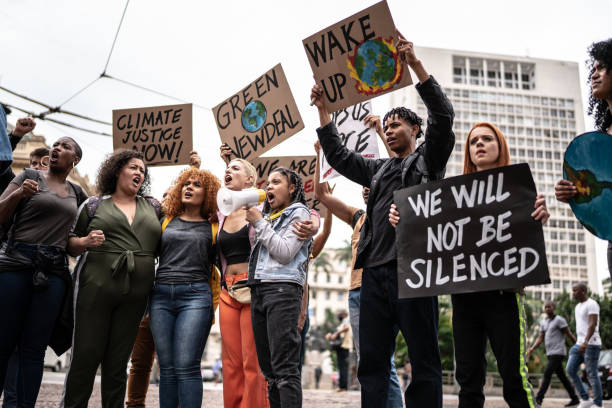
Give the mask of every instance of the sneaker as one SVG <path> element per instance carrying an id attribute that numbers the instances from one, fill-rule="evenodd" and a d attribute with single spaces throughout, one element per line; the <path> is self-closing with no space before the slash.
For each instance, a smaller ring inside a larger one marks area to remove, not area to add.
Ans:
<path id="1" fill-rule="evenodd" d="M 589 398 L 589 400 L 584 400 L 580 401 L 580 402 L 577 408 L 591 408 L 593 404 L 593 400 L 592 402 Z"/>
<path id="2" fill-rule="evenodd" d="M 581 401 L 577 398 L 573 398 L 563 407 L 573 407 L 579 404 L 580 402 Z"/>

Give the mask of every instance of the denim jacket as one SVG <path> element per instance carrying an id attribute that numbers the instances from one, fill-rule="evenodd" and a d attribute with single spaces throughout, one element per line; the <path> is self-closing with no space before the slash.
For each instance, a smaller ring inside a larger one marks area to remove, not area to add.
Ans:
<path id="1" fill-rule="evenodd" d="M 292 203 L 277 219 L 270 222 L 263 218 L 254 223 L 256 234 L 256 241 L 249 262 L 249 284 L 274 281 L 293 282 L 303 287 L 306 278 L 307 266 L 309 251 L 312 239 L 305 241 L 299 241 L 292 228 L 293 224 L 299 221 L 305 221 L 310 219 L 310 212 L 306 206 L 300 203 Z"/>

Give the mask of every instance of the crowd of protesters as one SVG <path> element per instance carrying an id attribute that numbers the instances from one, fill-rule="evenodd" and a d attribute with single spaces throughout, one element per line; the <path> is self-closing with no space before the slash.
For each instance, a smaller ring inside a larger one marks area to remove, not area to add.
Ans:
<path id="1" fill-rule="evenodd" d="M 153 356 L 157 353 L 160 369 L 160 405 L 165 408 L 202 406 L 203 393 L 200 363 L 218 304 L 222 346 L 223 392 L 225 408 L 302 406 L 301 368 L 308 321 L 308 264 L 321 251 L 329 234 L 332 213 L 351 226 L 353 255 L 348 311 L 338 311 L 338 329 L 326 336 L 337 352 L 340 389 L 347 389 L 347 356 L 354 343 L 359 359 L 358 375 L 362 407 L 442 407 L 442 370 L 438 338 L 438 298 L 398 299 L 396 237 L 399 214 L 393 202 L 394 190 L 442 179 L 455 142 L 453 105 L 405 38 L 399 35 L 397 51 L 419 80 L 415 87 L 427 110 L 427 127 L 416 113 L 405 107 L 395 107 L 382 118 L 368 114 L 365 124 L 376 129 L 388 150 L 389 159 L 367 159 L 345 147 L 325 105 L 322 88 L 315 84 L 310 96 L 320 118 L 316 148 L 337 172 L 362 186 L 366 210 L 350 207 L 334 195 L 326 183 L 315 182 L 316 196 L 330 212 L 321 235 L 319 215 L 307 207 L 302 178 L 291 169 L 277 167 L 268 175 L 265 201 L 259 206 L 236 208 L 226 216 L 218 211 L 216 197 L 221 187 L 235 192 L 255 187 L 258 173 L 249 161 L 232 157 L 230 148 L 221 145 L 221 155 L 228 164 L 221 182 L 208 170 L 201 170 L 198 154 L 192 151 L 190 167 L 179 173 L 161 202 L 149 195 L 150 173 L 140 152 L 117 149 L 99 167 L 96 183 L 97 195 L 89 197 L 67 177 L 84 157 L 80 145 L 70 137 L 59 137 L 50 148 L 31 151 L 29 168 L 16 175 L 11 171 L 12 152 L 22 136 L 36 128 L 33 118 L 20 118 L 9 136 L 5 111 L 0 108 L 0 221 L 3 233 L 0 254 L 0 309 L 11 312 L 0 314 L 0 384 L 4 390 L 5 406 L 34 407 L 41 384 L 45 351 L 50 345 L 59 355 L 72 347 L 61 407 L 87 407 L 99 366 L 103 406 L 120 408 L 128 392 L 127 406 L 144 406 Z M 570 405 L 602 407 L 602 391 L 596 367 L 602 342 L 599 336 L 599 305 L 588 297 L 587 287 L 581 283 L 574 285 L 576 337 L 549 301 L 538 339 L 528 351 L 525 346 L 524 294 L 518 289 L 452 295 L 454 348 L 460 407 L 484 407 L 487 340 L 495 356 L 503 382 L 503 397 L 511 408 L 535 407 L 542 403 L 554 371 L 571 397 Z M 591 97 L 588 112 L 594 115 L 597 130 L 612 135 L 612 40 L 595 43 L 589 48 Z M 464 175 L 511 164 L 506 138 L 494 123 L 478 122 L 465 136 Z M 537 396 L 527 379 L 527 356 L 544 341 L 549 362 Z M 402 394 L 393 359 L 397 331 L 401 331 L 409 348 L 411 381 Z M 565 203 L 578 192 L 572 183 L 561 179 L 555 186 L 556 199 Z M 543 224 L 550 218 L 543 195 L 537 195 L 531 216 Z M 591 400 L 576 372 L 584 361 L 593 396 Z M 573 387 L 563 369 L 566 335 L 573 341 L 566 367 Z M 74 271 L 69 271 L 68 255 L 79 258 Z M 132 364 L 129 381 L 125 371 L 131 354 Z M 607 252 L 612 272 L 612 243 Z"/>

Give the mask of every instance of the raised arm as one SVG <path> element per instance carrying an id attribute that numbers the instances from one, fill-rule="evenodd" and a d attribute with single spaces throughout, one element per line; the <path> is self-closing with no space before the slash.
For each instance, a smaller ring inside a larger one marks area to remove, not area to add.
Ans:
<path id="1" fill-rule="evenodd" d="M 355 152 L 348 150 L 341 142 L 336 126 L 330 119 L 322 100 L 323 96 L 322 88 L 318 85 L 314 85 L 311 95 L 311 99 L 318 109 L 321 123 L 321 127 L 317 129 L 317 134 L 326 158 L 330 165 L 338 172 L 352 181 L 364 186 L 369 187 L 372 178 L 376 171 L 382 164 L 382 160 L 375 160 L 367 159 Z"/>
<path id="2" fill-rule="evenodd" d="M 323 249 L 330 234 L 331 230 L 333 216 L 328 208 L 328 214 L 324 220 L 323 227 L 322 231 L 314 237 L 313 245 L 311 253 L 312 258 L 316 258 Z"/>
<path id="3" fill-rule="evenodd" d="M 380 115 L 368 114 L 364 119 L 364 124 L 369 127 L 374 128 L 377 134 L 380 138 L 384 145 L 389 157 L 396 157 L 396 154 L 392 151 L 387 143 L 386 138 L 384 133 Z"/>

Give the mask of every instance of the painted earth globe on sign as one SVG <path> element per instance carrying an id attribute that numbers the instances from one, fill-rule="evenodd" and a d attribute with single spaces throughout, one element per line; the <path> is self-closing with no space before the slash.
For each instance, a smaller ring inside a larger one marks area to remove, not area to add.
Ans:
<path id="1" fill-rule="evenodd" d="M 612 218 L 609 214 L 612 207 L 612 135 L 599 132 L 589 132 L 576 137 L 569 145 L 564 155 L 563 174 L 565 179 L 574 183 L 578 192 L 576 196 L 570 200 L 570 205 L 575 215 L 588 230 L 602 239 L 612 240 Z"/>
<path id="2" fill-rule="evenodd" d="M 396 68 L 394 53 L 384 41 L 376 39 L 367 41 L 361 44 L 357 50 L 354 60 L 355 64 L 355 69 L 360 80 L 373 87 L 384 87 L 384 85 L 392 81 L 395 76 Z"/>
<path id="3" fill-rule="evenodd" d="M 264 104 L 258 100 L 254 100 L 249 103 L 243 110 L 241 119 L 242 125 L 245 130 L 249 132 L 255 132 L 261 128 L 265 122 L 267 113 Z"/>

